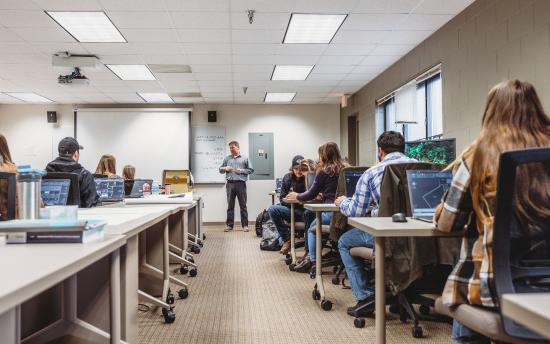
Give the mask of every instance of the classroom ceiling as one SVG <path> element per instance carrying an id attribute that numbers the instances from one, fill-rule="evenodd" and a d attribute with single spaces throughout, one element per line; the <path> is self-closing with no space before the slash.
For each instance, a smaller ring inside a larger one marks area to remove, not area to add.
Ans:
<path id="1" fill-rule="evenodd" d="M 469 5 L 473 0 L 161 0 L 0 0 L 0 103 L 25 103 L 5 94 L 11 92 L 33 92 L 58 103 L 141 103 L 145 101 L 136 93 L 170 93 L 177 103 L 236 104 L 263 103 L 266 92 L 297 92 L 292 103 L 305 104 L 338 103 L 341 95 L 354 93 Z M 52 67 L 52 55 L 65 50 L 73 54 L 92 54 L 98 56 L 102 64 L 185 64 L 191 67 L 192 73 L 155 73 L 156 81 L 123 81 L 103 65 L 96 69 L 81 69 L 90 80 L 89 85 L 61 85 L 56 82 L 59 75 L 70 73 L 71 68 Z M 126 39 L 128 43 L 79 43 L 43 11 L 104 11 Z M 330 44 L 282 44 L 291 13 L 312 13 L 349 14 Z M 270 81 L 274 65 L 316 65 L 305 81 Z M 253 24 L 249 23 L 247 10 L 256 10 Z"/>

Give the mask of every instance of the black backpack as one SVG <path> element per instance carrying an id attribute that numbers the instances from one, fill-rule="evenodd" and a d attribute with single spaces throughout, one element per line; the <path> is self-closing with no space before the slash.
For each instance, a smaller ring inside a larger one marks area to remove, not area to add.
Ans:
<path id="1" fill-rule="evenodd" d="M 266 221 L 270 220 L 270 218 L 269 214 L 265 208 L 261 213 L 257 216 L 255 224 L 255 230 L 256 234 L 258 237 L 262 237 L 262 233 L 263 231 L 262 226 Z"/>

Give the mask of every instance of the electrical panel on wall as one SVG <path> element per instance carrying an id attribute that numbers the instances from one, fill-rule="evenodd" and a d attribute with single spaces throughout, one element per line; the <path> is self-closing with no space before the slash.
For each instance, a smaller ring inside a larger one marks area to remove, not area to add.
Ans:
<path id="1" fill-rule="evenodd" d="M 250 177 L 251 180 L 274 180 L 274 156 L 273 152 L 274 148 L 273 137 L 273 133 L 249 133 L 249 159 L 254 169 L 254 173 Z"/>

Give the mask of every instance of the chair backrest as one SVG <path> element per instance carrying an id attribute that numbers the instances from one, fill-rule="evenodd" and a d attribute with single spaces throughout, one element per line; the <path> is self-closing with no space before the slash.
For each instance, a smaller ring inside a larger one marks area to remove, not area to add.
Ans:
<path id="1" fill-rule="evenodd" d="M 108 178 L 108 176 L 103 174 L 98 174 L 94 173 L 93 176 L 95 178 Z"/>
<path id="2" fill-rule="evenodd" d="M 16 174 L 7 172 L 0 172 L 0 202 L 5 202 L 6 210 L 5 208 L 6 214 L 0 214 L 0 220 L 12 220 L 16 218 Z M 1 184 L 8 184 L 4 187 L 1 187 Z"/>
<path id="3" fill-rule="evenodd" d="M 75 173 L 57 172 L 49 172 L 41 178 L 46 179 L 69 179 L 70 181 L 69 194 L 67 200 L 67 205 L 76 205 L 80 207 L 81 202 L 80 201 L 80 187 L 78 179 L 79 175 Z"/>
<path id="4" fill-rule="evenodd" d="M 550 292 L 550 257 L 533 259 L 515 256 L 511 247 L 513 238 L 526 242 L 517 236 L 523 233 L 522 226 L 515 215 L 514 207 L 515 199 L 514 194 L 517 170 L 523 164 L 542 163 L 548 174 L 548 179 L 550 183 L 550 148 L 535 148 L 505 152 L 501 154 L 497 186 L 496 205 L 493 232 L 493 265 L 496 290 L 499 300 L 503 294 L 533 292 Z M 542 337 L 507 318 L 501 315 L 506 333 L 511 336 L 529 339 L 542 339 Z M 550 222 L 547 222 L 540 239 L 541 243 L 547 242 L 550 237 Z M 537 285 L 537 281 L 542 281 L 541 285 Z"/>

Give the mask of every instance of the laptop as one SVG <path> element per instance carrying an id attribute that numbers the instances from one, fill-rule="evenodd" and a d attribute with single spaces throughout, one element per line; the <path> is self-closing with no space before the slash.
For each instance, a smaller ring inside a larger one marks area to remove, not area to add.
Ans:
<path id="1" fill-rule="evenodd" d="M 284 179 L 280 178 L 276 178 L 275 181 L 276 186 L 275 191 L 278 194 L 280 194 L 282 187 L 282 180 Z"/>
<path id="2" fill-rule="evenodd" d="M 349 198 L 353 197 L 354 194 L 356 189 L 357 184 L 361 176 L 363 175 L 364 171 L 344 171 L 345 185 L 345 196 Z"/>
<path id="3" fill-rule="evenodd" d="M 70 186 L 70 179 L 43 179 L 41 182 L 41 196 L 45 206 L 66 206 L 67 204 Z"/>
<path id="4" fill-rule="evenodd" d="M 95 179 L 97 193 L 100 197 L 100 202 L 118 202 L 123 201 L 125 193 L 124 190 L 124 179 L 104 178 Z"/>
<path id="5" fill-rule="evenodd" d="M 432 222 L 436 207 L 439 205 L 445 192 L 450 188 L 452 177 L 451 171 L 412 170 L 408 170 L 407 174 L 410 202 L 413 218 L 427 222 Z"/>
<path id="6" fill-rule="evenodd" d="M 151 188 L 153 181 L 146 179 L 136 179 L 132 181 L 125 181 L 125 183 L 131 182 L 131 188 L 125 187 L 125 198 L 140 198 L 144 196 L 144 194 L 151 194 Z"/>

